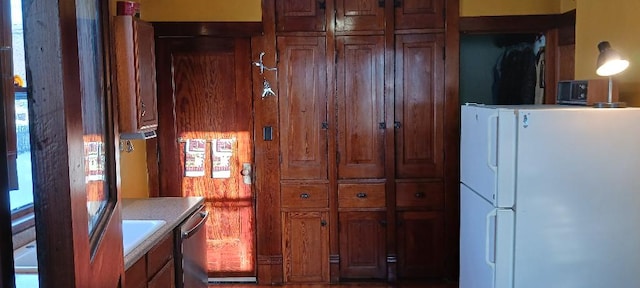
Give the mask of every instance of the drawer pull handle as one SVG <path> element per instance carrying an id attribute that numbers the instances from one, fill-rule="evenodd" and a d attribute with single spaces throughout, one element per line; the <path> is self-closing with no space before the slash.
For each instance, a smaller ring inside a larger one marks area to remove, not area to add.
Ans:
<path id="1" fill-rule="evenodd" d="M 357 193 L 356 196 L 358 198 L 362 198 L 360 199 L 364 198 L 367 198 L 367 194 L 363 192 L 359 192 L 361 193 Z"/>
<path id="2" fill-rule="evenodd" d="M 307 193 L 301 193 L 300 196 L 300 198 L 305 199 L 307 199 L 311 196 Z"/>
<path id="3" fill-rule="evenodd" d="M 416 194 L 415 192 L 415 197 L 418 198 L 423 198 L 425 197 L 425 193 L 423 192 L 417 192 Z"/>

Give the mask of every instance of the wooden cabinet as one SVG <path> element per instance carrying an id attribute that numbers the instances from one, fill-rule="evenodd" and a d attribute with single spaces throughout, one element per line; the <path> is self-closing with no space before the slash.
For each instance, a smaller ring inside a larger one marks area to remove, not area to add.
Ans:
<path id="1" fill-rule="evenodd" d="M 420 29 L 424 28 L 433 29 L 444 28 L 445 2 L 444 0 L 394 0 L 395 12 L 395 30 L 414 29 Z"/>
<path id="2" fill-rule="evenodd" d="M 327 142 L 328 132 L 326 82 L 326 46 L 324 37 L 278 37 L 279 65 L 278 63 L 279 85 L 280 131 L 281 179 L 327 180 Z"/>
<path id="3" fill-rule="evenodd" d="M 386 127 L 384 105 L 384 36 L 345 36 L 336 38 L 337 52 L 337 82 L 336 96 L 338 111 L 338 178 L 343 179 L 355 179 L 378 178 L 384 177 L 384 132 Z"/>
<path id="4" fill-rule="evenodd" d="M 377 211 L 361 212 L 339 212 L 340 263 L 340 277 L 348 279 L 383 279 L 386 275 L 386 242 L 385 238 L 386 232 L 386 213 L 383 211 Z"/>
<path id="5" fill-rule="evenodd" d="M 398 278 L 435 278 L 444 276 L 445 260 L 444 239 L 445 235 L 444 226 L 444 213 L 441 211 L 403 211 L 398 213 L 397 241 L 398 243 Z"/>
<path id="6" fill-rule="evenodd" d="M 121 133 L 136 133 L 156 130 L 158 121 L 156 100 L 157 94 L 155 59 L 154 28 L 151 24 L 130 16 L 115 16 L 113 20 L 115 56 L 115 85 L 118 97 L 119 128 Z"/>
<path id="7" fill-rule="evenodd" d="M 360 1 L 344 0 L 336 0 L 336 31 L 360 31 L 369 30 L 382 31 L 385 26 L 384 24 L 385 18 L 384 12 L 385 0 L 364 0 Z"/>
<path id="8" fill-rule="evenodd" d="M 174 246 L 173 235 L 170 233 L 161 240 L 159 244 L 152 248 L 125 272 L 125 288 L 159 288 L 176 287 L 175 282 L 174 258 L 173 256 Z"/>
<path id="9" fill-rule="evenodd" d="M 384 279 L 386 275 L 386 229 L 387 223 L 385 193 L 385 183 L 343 183 L 338 185 L 339 228 L 340 278 L 347 279 Z"/>
<path id="10" fill-rule="evenodd" d="M 325 13 L 326 7 L 326 1 L 332 1 L 330 0 L 280 0 L 276 2 L 276 27 L 278 31 L 324 31 L 326 27 Z"/>
<path id="11" fill-rule="evenodd" d="M 444 34 L 420 34 L 418 35 L 398 35 L 396 39 L 395 64 L 396 68 L 395 81 L 395 123 L 396 178 L 443 178 L 444 156 L 444 61 L 443 53 L 444 41 Z"/>
<path id="12" fill-rule="evenodd" d="M 314 211 L 289 211 L 282 213 L 283 233 L 283 252 L 284 278 L 285 282 L 329 282 L 329 253 L 328 212 Z"/>

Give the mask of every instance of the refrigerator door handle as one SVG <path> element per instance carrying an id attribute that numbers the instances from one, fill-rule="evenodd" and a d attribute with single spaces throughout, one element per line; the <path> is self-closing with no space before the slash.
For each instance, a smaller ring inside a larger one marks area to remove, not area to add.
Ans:
<path id="1" fill-rule="evenodd" d="M 485 260 L 488 265 L 495 271 L 495 230 L 495 226 L 497 215 L 495 208 L 486 216 L 485 251 Z"/>
<path id="2" fill-rule="evenodd" d="M 497 125 L 495 125 L 496 129 L 492 128 L 495 126 L 493 124 L 497 122 L 498 118 L 498 114 L 495 114 L 488 117 L 487 127 L 486 132 L 487 130 L 487 164 L 490 169 L 496 174 L 498 168 L 496 158 L 494 153 L 497 153 Z M 493 135 L 495 131 L 495 136 Z"/>

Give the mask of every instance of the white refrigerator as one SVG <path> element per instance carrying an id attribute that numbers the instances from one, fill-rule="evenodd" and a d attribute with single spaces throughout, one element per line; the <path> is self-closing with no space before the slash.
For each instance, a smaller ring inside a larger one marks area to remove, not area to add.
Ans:
<path id="1" fill-rule="evenodd" d="M 575 287 L 612 288 L 640 287 L 640 108 L 602 109 L 582 107 L 542 105 L 536 106 L 490 106 L 468 104 L 461 107 L 461 119 L 460 288 L 571 288 Z"/>

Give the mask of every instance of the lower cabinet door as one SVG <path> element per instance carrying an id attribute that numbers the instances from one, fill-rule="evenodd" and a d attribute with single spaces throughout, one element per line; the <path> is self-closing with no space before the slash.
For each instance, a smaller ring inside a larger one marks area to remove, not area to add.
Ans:
<path id="1" fill-rule="evenodd" d="M 168 261 L 148 283 L 148 288 L 171 288 L 175 287 L 175 281 L 174 260 Z"/>
<path id="2" fill-rule="evenodd" d="M 328 212 L 302 211 L 291 211 L 289 212 L 283 212 L 283 234 L 284 272 L 285 282 L 329 282 L 329 255 Z"/>
<path id="3" fill-rule="evenodd" d="M 369 279 L 373 278 L 384 279 L 386 276 L 386 254 L 385 250 L 386 228 L 386 212 L 340 212 L 339 217 L 340 265 L 340 274 L 341 278 L 352 279 Z"/>
<path id="4" fill-rule="evenodd" d="M 143 256 L 125 272 L 125 283 L 124 288 L 147 288 L 147 276 L 146 269 L 147 263 L 146 258 L 147 257 Z"/>
<path id="5" fill-rule="evenodd" d="M 398 278 L 425 278 L 440 277 L 444 276 L 445 267 L 444 226 L 444 214 L 440 211 L 403 211 L 398 213 L 397 242 L 398 240 Z"/>

